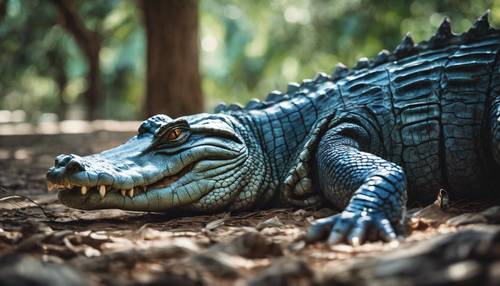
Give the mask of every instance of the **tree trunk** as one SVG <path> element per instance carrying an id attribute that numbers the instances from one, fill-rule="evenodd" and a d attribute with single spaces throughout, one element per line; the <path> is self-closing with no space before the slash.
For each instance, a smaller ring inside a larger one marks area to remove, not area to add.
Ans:
<path id="1" fill-rule="evenodd" d="M 58 97 L 57 95 L 58 101 L 57 114 L 59 120 L 63 120 L 67 119 L 66 117 L 68 108 L 68 104 L 65 99 L 65 90 L 68 82 L 68 78 L 64 66 L 64 61 L 58 56 L 62 51 L 57 48 L 57 46 L 47 52 L 46 57 L 50 65 L 53 76 L 58 88 Z"/>
<path id="2" fill-rule="evenodd" d="M 144 0 L 141 2 L 144 15 L 144 19 L 147 35 L 147 71 L 145 111 L 148 116 L 161 113 L 174 117 L 201 112 L 203 108 L 203 100 L 201 88 L 201 81 L 198 66 L 198 8 L 196 0 Z"/>
<path id="3" fill-rule="evenodd" d="M 7 0 L 0 0 L 0 22 L 3 21 L 4 18 L 6 14 L 7 2 Z"/>
<path id="4" fill-rule="evenodd" d="M 65 73 L 61 73 L 56 74 L 56 81 L 58 88 L 58 105 L 57 112 L 58 118 L 59 120 L 63 120 L 67 119 L 68 104 L 66 103 L 65 96 L 65 89 L 67 85 L 67 78 Z"/>
<path id="5" fill-rule="evenodd" d="M 77 10 L 73 0 L 52 0 L 52 1 L 59 11 L 61 24 L 74 38 L 77 44 L 84 54 L 86 58 L 88 66 L 87 79 L 87 89 L 85 93 L 85 100 L 87 111 L 87 119 L 92 120 L 99 117 L 103 95 L 100 78 L 100 73 L 99 54 L 101 47 L 101 43 L 100 38 L 97 32 L 87 29 L 80 15 Z"/>

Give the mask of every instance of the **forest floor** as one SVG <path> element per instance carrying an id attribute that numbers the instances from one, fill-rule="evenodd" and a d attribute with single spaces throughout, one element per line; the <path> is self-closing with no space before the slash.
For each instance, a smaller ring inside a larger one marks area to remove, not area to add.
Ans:
<path id="1" fill-rule="evenodd" d="M 387 243 L 375 242 L 356 247 L 345 245 L 330 246 L 323 243 L 306 245 L 302 239 L 309 224 L 313 219 L 333 214 L 332 209 L 277 209 L 185 217 L 151 213 L 128 212 L 117 210 L 81 211 L 68 208 L 58 203 L 56 195 L 46 191 L 45 172 L 52 165 L 55 156 L 62 153 L 90 154 L 119 144 L 131 136 L 133 132 L 88 130 L 82 133 L 72 134 L 0 135 L 0 185 L 5 191 L 32 198 L 36 203 L 20 199 L 0 202 L 0 285 L 249 285 L 299 285 L 322 284 L 357 285 L 443 285 L 449 283 L 464 285 L 496 285 L 500 282 L 500 209 L 498 202 L 443 202 L 408 210 L 408 234 L 402 241 Z"/>

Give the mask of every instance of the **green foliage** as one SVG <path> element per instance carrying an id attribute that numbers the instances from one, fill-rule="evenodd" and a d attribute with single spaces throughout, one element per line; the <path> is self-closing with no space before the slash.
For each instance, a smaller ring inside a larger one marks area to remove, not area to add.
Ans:
<path id="1" fill-rule="evenodd" d="M 59 105 L 58 93 L 62 92 L 62 100 L 71 106 L 70 115 L 82 110 L 82 95 L 86 88 L 86 61 L 73 39 L 58 23 L 58 13 L 50 1 L 33 1 L 7 0 L 7 13 L 0 23 L 0 88 L 0 109 L 24 109 L 31 119 L 35 119 L 43 112 L 57 112 Z M 140 112 L 139 103 L 143 92 L 145 39 L 140 14 L 135 1 L 77 1 L 77 6 L 87 28 L 100 34 L 102 39 L 101 62 L 101 75 L 106 98 L 104 109 L 107 117 L 122 119 L 138 118 Z M 58 81 L 61 73 L 66 79 L 63 86 Z"/>
<path id="2" fill-rule="evenodd" d="M 450 18 L 455 32 L 464 32 L 480 14 L 490 8 L 492 24 L 500 28 L 500 1 L 478 0 L 473 1 L 455 0 L 436 1 L 426 0 L 399 1 L 337 0 L 261 0 L 247 1 L 225 0 L 201 0 L 200 5 L 200 64 L 208 110 L 219 101 L 244 102 L 253 97 L 262 98 L 273 89 L 284 90 L 287 83 L 313 77 L 317 71 L 331 72 L 332 67 L 339 61 L 351 66 L 362 56 L 372 57 L 384 48 L 392 50 L 409 30 L 417 42 L 429 38 L 446 15 Z M 86 88 L 86 62 L 72 37 L 58 25 L 57 11 L 49 1 L 33 1 L 8 0 L 6 14 L 0 21 L 0 109 L 23 109 L 35 119 L 41 112 L 57 112 L 59 104 L 58 95 L 61 91 L 63 100 L 73 108 L 69 111 L 81 110 L 82 94 Z M 98 32 L 102 38 L 101 62 L 103 87 L 106 97 L 103 109 L 106 117 L 121 119 L 140 119 L 145 76 L 145 36 L 139 7 L 137 1 L 113 1 L 79 0 L 77 7 L 88 28 Z M 68 80 L 61 86 L 62 74 Z"/>
<path id="3" fill-rule="evenodd" d="M 244 102 L 253 97 L 262 98 L 270 91 L 274 89 L 284 90 L 288 81 L 300 81 L 305 78 L 313 78 L 316 72 L 323 71 L 329 73 L 338 61 L 352 67 L 361 56 L 373 57 L 382 49 L 392 50 L 396 47 L 406 33 L 410 31 L 416 42 L 430 38 L 446 15 L 450 18 L 455 32 L 460 33 L 469 28 L 473 21 L 488 9 L 492 12 L 491 18 L 493 24 L 500 28 L 500 1 L 460 1 L 454 0 L 442 1 L 420 0 L 416 1 L 322 0 L 284 0 L 264 1 L 202 0 L 201 31 L 202 65 L 204 73 L 204 90 L 211 100 L 209 104 L 214 104 L 219 100 L 232 102 L 237 101 Z"/>

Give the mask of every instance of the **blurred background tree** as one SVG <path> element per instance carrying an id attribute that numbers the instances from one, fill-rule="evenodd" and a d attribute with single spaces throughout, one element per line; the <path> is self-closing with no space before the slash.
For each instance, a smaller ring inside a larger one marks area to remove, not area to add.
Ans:
<path id="1" fill-rule="evenodd" d="M 143 12 L 147 38 L 147 72 L 145 110 L 147 116 L 163 113 L 175 117 L 188 114 L 203 112 L 203 100 L 201 88 L 201 82 L 198 65 L 198 0 L 142 0 L 141 4 Z"/>
<path id="2" fill-rule="evenodd" d="M 164 7 L 153 7 L 152 0 L 85 0 L 62 0 L 44 1 L 0 0 L 0 109 L 24 111 L 28 120 L 33 122 L 67 118 L 85 118 L 142 119 L 146 113 L 158 112 L 147 106 L 153 88 L 158 99 L 152 105 L 174 115 L 195 112 L 201 108 L 201 99 L 190 102 L 192 110 L 180 106 L 186 95 L 197 94 L 195 70 L 182 67 L 182 59 L 189 56 L 190 63 L 197 62 L 196 55 L 179 54 L 171 45 L 159 46 L 158 61 L 147 58 L 149 31 L 151 27 L 168 39 L 169 32 L 167 20 L 176 15 L 184 15 L 193 35 L 198 35 L 201 80 L 206 110 L 210 110 L 218 101 L 244 102 L 253 97 L 261 98 L 274 89 L 285 89 L 287 82 L 311 78 L 319 71 L 330 72 L 333 66 L 340 61 L 351 67 L 359 57 L 376 55 L 383 48 L 392 50 L 409 30 L 417 42 L 430 37 L 445 16 L 450 17 L 454 32 L 460 33 L 468 29 L 475 19 L 491 8 L 491 23 L 500 29 L 500 0 L 454 0 L 434 1 L 430 0 L 386 1 L 352 0 L 261 0 L 250 1 L 218 0 L 186 1 L 191 3 L 185 15 L 167 1 Z M 102 95 L 93 94 L 97 99 L 94 108 L 89 105 L 89 92 L 92 88 L 88 53 L 70 29 L 58 3 L 71 4 L 86 31 L 95 36 L 98 46 L 97 66 Z M 148 67 L 153 63 L 172 66 L 164 68 L 156 87 L 150 87 Z M 148 12 L 144 9 L 150 4 L 160 22 L 148 24 Z M 192 79 L 193 89 L 172 87 Z M 191 72 L 192 78 L 171 73 Z M 186 40 L 189 33 L 183 31 Z"/>
<path id="3" fill-rule="evenodd" d="M 86 114 L 88 119 L 92 120 L 98 118 L 102 99 L 104 97 L 101 85 L 100 64 L 99 56 L 101 48 L 101 37 L 99 32 L 95 30 L 89 30 L 86 26 L 73 0 L 52 0 L 52 2 L 59 11 L 59 24 L 66 29 L 68 33 L 72 36 L 75 42 L 84 56 L 87 66 L 87 88 L 84 93 L 84 97 L 86 105 Z M 60 80 L 56 76 L 56 82 L 60 82 L 60 90 L 63 90 L 67 81 L 61 70 Z M 64 102 L 60 102 L 59 105 L 64 105 Z M 61 101 L 65 98 L 60 97 Z"/>

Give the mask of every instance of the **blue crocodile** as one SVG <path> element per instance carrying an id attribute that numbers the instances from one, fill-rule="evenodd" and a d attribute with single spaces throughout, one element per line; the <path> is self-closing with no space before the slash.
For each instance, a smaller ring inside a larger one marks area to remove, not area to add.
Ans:
<path id="1" fill-rule="evenodd" d="M 153 116 L 142 123 L 137 134 L 121 146 L 91 156 L 59 155 L 47 173 L 48 189 L 57 189 L 60 201 L 67 206 L 84 210 L 113 208 L 140 211 L 186 210 L 204 212 L 250 209 L 281 205 L 308 207 L 329 204 L 343 211 L 336 215 L 316 221 L 306 234 L 309 241 L 327 239 L 329 243 L 345 242 L 356 245 L 372 239 L 392 240 L 400 233 L 407 201 L 425 203 L 433 200 L 440 189 L 446 189 L 452 198 L 462 198 L 491 195 L 500 174 L 500 69 L 499 61 L 500 32 L 489 25 L 488 12 L 475 22 L 469 30 L 459 35 L 452 33 L 449 20 L 445 19 L 431 38 L 416 45 L 408 34 L 393 52 L 382 50 L 372 61 L 363 57 L 351 71 L 341 64 L 337 65 L 331 75 L 320 73 L 312 80 L 289 84 L 286 93 L 272 91 L 265 101 L 252 100 L 244 107 L 237 105 L 219 106 L 213 114 L 203 113 L 174 119 L 164 115 Z"/>

